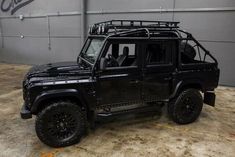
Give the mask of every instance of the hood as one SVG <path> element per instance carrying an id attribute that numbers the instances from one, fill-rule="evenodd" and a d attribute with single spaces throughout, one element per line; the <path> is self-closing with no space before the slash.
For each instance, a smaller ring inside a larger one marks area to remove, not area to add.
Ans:
<path id="1" fill-rule="evenodd" d="M 34 77 L 49 77 L 66 76 L 73 76 L 82 75 L 82 74 L 86 75 L 90 73 L 90 69 L 84 67 L 80 65 L 76 62 L 60 62 L 56 63 L 51 63 L 43 65 L 39 65 L 32 67 L 29 71 L 26 76 L 28 79 Z"/>

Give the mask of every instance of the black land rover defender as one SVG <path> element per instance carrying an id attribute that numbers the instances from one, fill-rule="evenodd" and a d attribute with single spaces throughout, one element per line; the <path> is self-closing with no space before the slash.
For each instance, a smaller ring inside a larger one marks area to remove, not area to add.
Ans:
<path id="1" fill-rule="evenodd" d="M 96 119 L 100 117 L 108 117 L 114 115 L 119 115 L 125 113 L 135 113 L 152 111 L 162 104 L 168 104 L 168 113 L 172 120 L 179 124 L 187 124 L 195 121 L 198 117 L 202 109 L 203 103 L 213 106 L 215 105 L 215 98 L 214 89 L 218 86 L 219 72 L 217 60 L 189 33 L 179 29 L 178 22 L 154 21 L 120 20 L 115 20 L 94 24 L 90 29 L 90 34 L 83 47 L 78 57 L 77 62 L 68 62 L 47 64 L 33 67 L 24 78 L 23 85 L 23 92 L 24 104 L 21 111 L 21 117 L 26 120 L 36 114 L 36 132 L 40 140 L 47 145 L 54 147 L 59 147 L 71 145 L 77 143 L 85 132 L 87 128 L 88 124 L 93 124 Z"/>

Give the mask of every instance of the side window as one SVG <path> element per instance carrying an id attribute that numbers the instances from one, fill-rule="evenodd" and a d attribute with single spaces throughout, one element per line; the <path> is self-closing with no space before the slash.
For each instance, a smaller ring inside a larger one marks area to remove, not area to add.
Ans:
<path id="1" fill-rule="evenodd" d="M 166 42 L 162 41 L 164 42 L 157 42 L 149 44 L 147 44 L 146 49 L 146 61 L 147 65 L 153 65 L 170 64 L 172 61 L 172 54 L 173 46 L 174 46 L 172 42 Z"/>
<path id="2" fill-rule="evenodd" d="M 135 54 L 136 46 L 135 44 L 119 44 L 119 55 L 122 55 L 124 51 L 125 48 L 128 48 L 129 50 L 129 54 L 127 55 L 132 56 L 136 55 Z"/>
<path id="3" fill-rule="evenodd" d="M 137 66 L 137 44 L 131 43 L 132 44 L 126 43 L 111 43 L 105 56 L 105 57 L 107 60 L 107 67 L 126 67 Z"/>

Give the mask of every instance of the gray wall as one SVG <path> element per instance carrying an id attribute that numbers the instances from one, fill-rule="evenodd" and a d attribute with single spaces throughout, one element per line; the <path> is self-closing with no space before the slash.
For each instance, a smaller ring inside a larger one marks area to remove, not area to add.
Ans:
<path id="1" fill-rule="evenodd" d="M 86 0 L 86 26 L 99 21 L 114 19 L 128 19 L 163 20 L 171 20 L 180 21 L 182 28 L 192 33 L 208 49 L 218 58 L 221 71 L 221 77 L 220 84 L 235 86 L 235 76 L 234 72 L 235 62 L 235 0 L 143 0 Z M 49 62 L 75 60 L 80 50 L 82 41 L 81 36 L 82 25 L 81 18 L 81 0 L 71 0 L 67 1 L 63 0 L 34 0 L 33 2 L 20 9 L 13 15 L 8 12 L 4 12 L 0 11 L 0 61 L 12 63 L 40 64 Z M 25 15 L 25 20 L 19 20 L 19 15 Z M 6 0 L 6 5 L 12 0 Z M 61 16 L 55 16 L 59 12 Z"/>

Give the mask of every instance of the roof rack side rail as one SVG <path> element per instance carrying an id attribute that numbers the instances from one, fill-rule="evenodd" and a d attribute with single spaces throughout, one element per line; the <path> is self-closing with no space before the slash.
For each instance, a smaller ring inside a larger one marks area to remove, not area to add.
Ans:
<path id="1" fill-rule="evenodd" d="M 94 34 L 99 33 L 97 34 L 107 33 L 111 29 L 115 29 L 115 31 L 122 29 L 131 29 L 148 28 L 161 28 L 168 29 L 179 28 L 178 26 L 179 22 L 161 21 L 153 21 L 135 20 L 110 20 L 112 21 L 107 21 L 96 23 L 92 26 L 90 28 L 90 34 Z M 102 30 L 100 31 L 98 30 Z M 103 33 L 102 31 L 103 30 Z"/>
<path id="2" fill-rule="evenodd" d="M 123 34 L 124 36 L 124 34 L 126 35 L 135 34 L 133 33 L 138 33 L 138 31 L 144 31 L 148 34 L 147 35 L 148 40 L 151 36 L 150 35 L 150 31 L 146 28 L 141 28 L 139 29 L 131 30 L 123 32 L 121 32 L 108 36 L 108 38 L 111 37 L 115 37 Z"/>
<path id="3" fill-rule="evenodd" d="M 99 25 L 106 24 L 110 25 L 125 26 L 136 26 L 134 25 L 139 26 L 143 26 L 141 27 L 148 26 L 150 24 L 157 26 L 159 26 L 157 25 L 164 27 L 162 26 L 169 27 L 178 27 L 179 22 L 165 21 L 159 21 L 143 20 L 109 20 L 111 21 L 106 21 L 93 24 L 95 25 Z"/>

